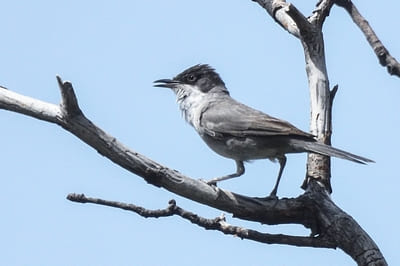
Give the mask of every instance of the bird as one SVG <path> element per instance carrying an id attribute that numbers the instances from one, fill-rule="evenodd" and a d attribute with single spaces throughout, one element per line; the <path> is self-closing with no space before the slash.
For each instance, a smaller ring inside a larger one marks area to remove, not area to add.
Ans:
<path id="1" fill-rule="evenodd" d="M 169 88 L 175 93 L 177 102 L 184 118 L 197 132 L 205 143 L 215 152 L 224 157 L 235 160 L 236 166 L 236 172 L 211 179 L 207 183 L 214 186 L 220 181 L 242 176 L 245 171 L 244 162 L 262 159 L 268 159 L 279 162 L 280 167 L 275 184 L 269 196 L 276 198 L 278 188 L 287 159 L 285 154 L 306 152 L 335 157 L 362 164 L 370 163 L 375 161 L 333 147 L 318 141 L 315 136 L 299 129 L 287 121 L 276 118 L 258 110 L 252 108 L 232 98 L 224 82 L 214 68 L 207 64 L 197 64 L 185 70 L 171 79 L 161 79 L 154 81 L 154 86 Z"/>

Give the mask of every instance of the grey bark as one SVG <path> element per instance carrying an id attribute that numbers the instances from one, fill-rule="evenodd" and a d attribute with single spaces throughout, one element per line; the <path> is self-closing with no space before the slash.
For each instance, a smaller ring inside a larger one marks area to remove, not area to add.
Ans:
<path id="1" fill-rule="evenodd" d="M 332 123 L 331 125 L 333 98 L 338 87 L 337 86 L 330 92 L 329 81 L 326 66 L 323 34 L 322 30 L 323 24 L 331 9 L 335 3 L 346 8 L 356 24 L 361 28 L 377 55 L 382 65 L 388 65 L 389 74 L 397 74 L 397 61 L 389 54 L 365 20 L 350 1 L 319 0 L 312 15 L 307 18 L 296 9 L 293 5 L 280 0 L 256 0 L 278 23 L 290 33 L 299 39 L 304 49 L 305 61 L 310 93 L 311 107 L 310 132 L 326 144 L 331 144 Z M 319 230 L 334 238 L 339 247 L 354 259 L 358 265 L 387 265 L 386 261 L 374 242 L 368 235 L 353 219 L 321 194 L 312 193 L 317 208 L 322 207 L 317 212 L 322 215 L 318 220 L 325 228 Z M 321 184 L 327 193 L 332 193 L 330 181 L 330 158 L 310 153 L 308 157 L 306 178 L 302 188 L 315 187 L 317 183 Z M 333 226 L 328 225 L 334 221 Z"/>
<path id="2" fill-rule="evenodd" d="M 201 181 L 193 179 L 158 163 L 130 149 L 98 127 L 87 118 L 79 107 L 71 82 L 64 82 L 58 77 L 62 100 L 61 104 L 57 105 L 30 98 L 0 87 L 0 109 L 21 113 L 38 119 L 57 124 L 74 135 L 112 161 L 131 172 L 143 178 L 150 184 L 160 187 L 187 198 L 230 213 L 239 218 L 271 225 L 290 223 L 301 224 L 311 229 L 311 235 L 307 237 L 265 234 L 246 229 L 229 226 L 221 219 L 203 222 L 209 228 L 227 233 L 233 233 L 241 237 L 264 243 L 326 248 L 340 248 L 355 260 L 358 265 L 388 265 L 374 242 L 355 220 L 334 204 L 329 196 L 331 192 L 330 181 L 330 158 L 310 154 L 307 165 L 307 177 L 304 184 L 306 192 L 297 198 L 283 199 L 269 199 L 248 197 L 208 185 Z M 311 106 L 310 130 L 321 140 L 329 144 L 331 132 L 331 111 L 333 98 L 337 88 L 330 91 L 325 59 L 322 25 L 336 1 L 321 0 L 312 14 L 308 19 L 292 5 L 281 0 L 269 1 L 256 1 L 288 32 L 299 39 L 304 49 L 306 68 L 310 88 Z M 81 197 L 69 197 L 79 202 L 89 202 L 127 209 L 126 205 L 107 202 L 103 200 L 85 199 Z M 193 215 L 184 212 L 171 205 L 166 211 L 155 213 L 180 215 L 184 218 L 193 218 Z M 360 14 L 354 12 L 351 1 L 337 1 L 341 5 L 352 14 Z M 390 69 L 396 75 L 396 62 L 385 49 L 385 58 L 389 58 Z M 201 221 L 194 219 L 195 223 L 202 226 Z M 150 214 L 139 209 L 139 213 Z"/>

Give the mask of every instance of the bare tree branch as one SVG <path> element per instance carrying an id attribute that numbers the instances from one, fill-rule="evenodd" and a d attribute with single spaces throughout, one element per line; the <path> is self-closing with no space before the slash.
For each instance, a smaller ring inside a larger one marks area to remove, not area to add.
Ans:
<path id="1" fill-rule="evenodd" d="M 289 3 L 285 9 L 284 10 L 289 17 L 291 17 L 296 24 L 298 28 L 299 33 L 300 33 L 298 37 L 301 38 L 303 38 L 304 34 L 305 34 L 310 31 L 312 31 L 312 26 L 308 20 L 294 5 Z"/>
<path id="2" fill-rule="evenodd" d="M 11 111 L 27 115 L 38 119 L 57 124 L 62 115 L 59 106 L 35 99 L 27 96 L 21 95 L 5 88 L 0 86 L 0 95 L 1 99 L 0 104 L 0 108 L 2 109 Z"/>
<path id="3" fill-rule="evenodd" d="M 85 117 L 83 113 L 73 110 L 80 110 L 70 82 L 63 82 L 58 78 L 63 99 L 60 106 L 47 103 L 0 88 L 0 108 L 24 114 L 59 125 L 92 147 L 105 157 L 129 171 L 142 177 L 149 183 L 158 187 L 162 187 L 172 192 L 187 198 L 230 213 L 237 217 L 248 220 L 257 221 L 267 224 L 294 223 L 303 224 L 310 229 L 313 225 L 307 220 L 304 214 L 307 208 L 304 203 L 295 199 L 267 200 L 260 198 L 252 198 L 230 192 L 214 186 L 209 185 L 203 181 L 190 178 L 174 170 L 168 168 L 126 147 L 115 138 L 102 130 Z M 77 114 L 72 117 L 71 113 Z"/>
<path id="4" fill-rule="evenodd" d="M 316 5 L 316 7 L 312 13 L 313 13 L 311 17 L 310 15 L 309 22 L 315 25 L 316 25 L 320 28 L 322 28 L 323 23 L 324 23 L 327 16 L 329 16 L 331 8 L 335 2 L 335 0 L 320 0 Z"/>
<path id="5" fill-rule="evenodd" d="M 176 171 L 167 168 L 129 149 L 89 121 L 82 113 L 74 116 L 64 116 L 70 110 L 79 110 L 72 106 L 66 107 L 69 103 L 78 103 L 76 99 L 64 99 L 60 106 L 47 103 L 0 88 L 0 108 L 21 113 L 54 123 L 58 124 L 94 148 L 100 153 L 122 167 L 142 177 L 148 182 L 195 201 L 232 213 L 234 217 L 266 224 L 281 224 L 290 223 L 301 224 L 311 229 L 313 238 L 300 238 L 278 235 L 268 236 L 267 241 L 264 235 L 260 235 L 252 231 L 243 231 L 248 238 L 260 242 L 305 245 L 322 245 L 332 247 L 337 246 L 354 256 L 354 249 L 359 256 L 356 260 L 365 261 L 366 254 L 370 257 L 384 260 L 377 246 L 353 219 L 334 204 L 323 188 L 310 182 L 306 193 L 296 198 L 275 200 L 263 198 L 252 198 L 240 195 L 215 187 L 210 186 L 201 181 L 189 178 Z M 73 90 L 70 82 L 60 82 L 61 90 L 67 90 L 62 97 L 73 97 Z M 231 231 L 238 235 L 242 229 L 228 226 L 227 232 Z M 354 235 L 358 236 L 359 242 L 354 243 L 355 237 L 348 237 Z"/>
<path id="6" fill-rule="evenodd" d="M 20 113 L 59 125 L 112 161 L 131 172 L 140 176 L 149 183 L 187 198 L 230 213 L 235 217 L 265 224 L 280 224 L 291 223 L 300 224 L 311 229 L 311 237 L 272 235 L 227 224 L 223 218 L 205 219 L 182 209 L 172 202 L 168 208 L 161 210 L 150 210 L 134 205 L 108 201 L 100 199 L 87 198 L 82 195 L 70 195 L 69 199 L 81 202 L 90 202 L 134 211 L 145 217 L 158 217 L 178 215 L 207 229 L 215 229 L 224 233 L 264 243 L 274 243 L 317 247 L 340 248 L 348 254 L 360 265 L 386 265 L 386 262 L 375 243 L 354 219 L 334 204 L 330 198 L 330 158 L 318 155 L 309 155 L 307 167 L 307 191 L 297 198 L 283 199 L 254 198 L 236 194 L 188 177 L 164 166 L 128 148 L 87 119 L 80 108 L 71 83 L 63 81 L 57 76 L 62 98 L 61 105 L 55 105 L 21 95 L 0 87 L 0 108 Z M 331 132 L 331 115 L 332 103 L 337 87 L 330 91 L 326 67 L 322 25 L 329 13 L 334 1 L 324 0 L 319 1 L 312 15 L 307 18 L 293 5 L 283 0 L 255 0 L 285 29 L 300 40 L 303 45 L 311 100 L 311 131 L 320 140 L 329 144 Z M 398 74 L 398 63 L 389 54 L 377 38 L 368 24 L 359 14 L 350 1 L 340 0 L 334 2 L 345 7 L 356 22 L 357 20 L 366 32 L 367 37 L 381 61 L 385 63 L 390 73 Z"/>
<path id="7" fill-rule="evenodd" d="M 175 215 L 179 216 L 207 230 L 216 230 L 228 235 L 232 235 L 244 239 L 252 240 L 257 242 L 269 244 L 282 244 L 303 247 L 333 248 L 337 248 L 335 244 L 331 239 L 322 236 L 314 237 L 292 236 L 281 234 L 274 234 L 262 233 L 258 231 L 228 224 L 224 215 L 222 215 L 213 219 L 208 219 L 186 210 L 176 205 L 176 200 L 169 200 L 169 205 L 166 209 L 150 210 L 136 205 L 113 201 L 109 201 L 97 198 L 87 197 L 83 194 L 69 194 L 66 198 L 72 201 L 82 203 L 90 203 L 108 206 L 122 209 L 134 212 L 141 216 L 146 218 L 150 217 L 154 218 L 167 217 Z"/>
<path id="8" fill-rule="evenodd" d="M 110 201 L 98 198 L 87 197 L 83 194 L 70 193 L 72 194 L 67 195 L 67 199 L 74 202 L 81 203 L 90 203 L 107 206 L 117 208 L 134 212 L 141 216 L 146 218 L 153 217 L 153 218 L 168 217 L 174 215 L 174 209 L 176 205 L 174 200 L 169 201 L 169 205 L 166 209 L 150 210 L 133 204 L 129 204 L 115 201 Z"/>
<path id="9" fill-rule="evenodd" d="M 387 67 L 388 74 L 395 75 L 400 77 L 400 64 L 395 58 L 391 56 L 389 52 L 379 39 L 376 34 L 371 27 L 368 22 L 360 13 L 351 0 L 336 0 L 335 3 L 339 6 L 343 7 L 349 14 L 356 25 L 358 26 L 365 36 L 368 42 L 374 51 L 379 60 L 380 64 L 385 67 Z"/>
<path id="10" fill-rule="evenodd" d="M 73 117 L 75 116 L 84 115 L 79 107 L 78 102 L 71 83 L 67 81 L 63 82 L 60 76 L 56 76 L 57 80 L 60 90 L 62 98 L 62 102 L 60 106 L 62 112 L 65 117 Z"/>
<path id="11" fill-rule="evenodd" d="M 297 24 L 299 28 L 301 42 L 304 50 L 310 97 L 311 108 L 310 131 L 313 134 L 322 142 L 327 144 L 331 144 L 331 125 L 330 120 L 332 109 L 330 97 L 330 92 L 328 76 L 326 67 L 324 41 L 321 26 L 319 21 L 324 19 L 322 15 L 314 17 L 314 24 L 310 23 L 301 12 L 296 9 L 292 4 L 287 12 Z M 330 158 L 322 155 L 310 153 L 308 156 L 307 169 L 305 184 L 312 180 L 320 182 L 327 190 L 330 194 L 332 191 L 330 179 L 331 177 L 330 166 Z"/>
<path id="12" fill-rule="evenodd" d="M 251 0 L 256 2 L 266 10 L 274 20 L 286 30 L 297 38 L 301 37 L 299 30 L 303 30 L 308 28 L 307 22 L 315 25 L 321 28 L 324 22 L 326 17 L 329 16 L 330 10 L 334 4 L 335 0 L 321 0 L 317 3 L 316 7 L 312 13 L 314 14 L 307 19 L 292 3 L 288 3 L 284 0 Z"/>
<path id="13" fill-rule="evenodd" d="M 282 0 L 251 0 L 255 2 L 256 2 L 264 8 L 276 22 L 280 25 L 286 30 L 293 35 L 298 38 L 300 37 L 299 33 L 299 29 L 292 17 L 287 14 L 287 10 L 289 9 L 291 4 L 286 3 L 286 1 Z"/>
<path id="14" fill-rule="evenodd" d="M 322 31 L 322 25 L 328 15 L 333 4 L 333 0 L 322 0 L 318 2 L 316 8 L 308 19 L 292 4 L 279 0 L 256 0 L 280 25 L 286 25 L 282 21 L 291 21 L 297 26 L 291 26 L 291 28 L 296 28 L 295 34 L 286 27 L 283 27 L 300 39 L 304 49 L 307 75 L 308 77 L 311 107 L 310 132 L 316 136 L 321 141 L 327 144 L 331 144 L 331 128 L 327 118 L 331 117 L 331 105 L 329 83 L 326 66 L 325 57 L 324 43 Z M 306 179 L 303 185 L 307 183 L 311 180 L 316 180 L 325 186 L 328 192 L 332 192 L 330 180 L 331 175 L 330 170 L 330 158 L 317 154 L 309 154 L 308 158 Z M 281 11 L 280 17 L 276 17 L 277 9 Z"/>
<path id="15" fill-rule="evenodd" d="M 323 35 L 322 30 L 323 23 L 328 15 L 334 1 L 324 0 L 319 1 L 313 15 L 306 19 L 304 15 L 291 4 L 284 1 L 274 0 L 256 0 L 278 23 L 286 28 L 281 19 L 283 17 L 285 21 L 293 21 L 297 26 L 296 34 L 291 33 L 300 39 L 304 50 L 307 76 L 310 94 L 311 109 L 310 130 L 312 134 L 316 135 L 319 140 L 327 144 L 331 143 L 332 124 L 331 123 L 333 98 L 338 88 L 334 88 L 332 92 L 330 90 L 325 58 L 325 52 Z M 324 229 L 318 231 L 329 234 L 332 238 L 336 239 L 338 246 L 351 256 L 360 265 L 386 265 L 386 262 L 375 243 L 360 227 L 352 218 L 346 219 L 335 225 L 328 226 L 327 230 L 334 228 L 335 233 L 325 231 Z M 330 180 L 331 175 L 330 170 L 330 158 L 316 154 L 308 154 L 306 181 L 302 186 L 317 192 L 316 187 L 319 187 L 318 182 L 322 185 L 327 193 L 331 193 L 332 191 Z M 318 207 L 321 204 L 331 204 L 332 202 L 324 198 L 315 199 Z M 340 209 L 333 205 L 323 207 L 338 213 L 342 212 Z M 281 12 L 281 17 L 276 17 L 278 7 Z M 361 238 L 366 241 L 357 242 L 353 239 Z M 320 190 L 319 195 L 323 195 L 325 190 Z M 336 219 L 333 215 L 331 222 Z M 314 196 L 318 198 L 318 193 Z M 327 213 L 318 211 L 317 213 Z M 294 25 L 290 28 L 296 28 Z"/>

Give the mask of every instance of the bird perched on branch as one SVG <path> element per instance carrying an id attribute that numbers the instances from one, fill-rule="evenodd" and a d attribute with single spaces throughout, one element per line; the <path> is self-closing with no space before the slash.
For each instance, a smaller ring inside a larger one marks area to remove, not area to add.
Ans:
<path id="1" fill-rule="evenodd" d="M 269 196 L 275 197 L 286 161 L 286 153 L 294 153 L 309 152 L 336 157 L 363 164 L 373 162 L 372 160 L 338 149 L 317 141 L 314 136 L 299 129 L 288 122 L 268 115 L 245 105 L 233 99 L 218 73 L 211 66 L 204 64 L 199 64 L 187 69 L 172 79 L 161 79 L 154 82 L 156 87 L 163 87 L 170 88 L 176 95 L 177 102 L 186 121 L 193 127 L 208 146 L 219 155 L 235 160 L 237 169 L 235 173 L 211 179 L 206 183 L 215 184 L 220 181 L 243 175 L 245 171 L 244 162 L 259 159 L 269 159 L 273 161 L 278 160 L 280 167 L 275 185 Z"/>

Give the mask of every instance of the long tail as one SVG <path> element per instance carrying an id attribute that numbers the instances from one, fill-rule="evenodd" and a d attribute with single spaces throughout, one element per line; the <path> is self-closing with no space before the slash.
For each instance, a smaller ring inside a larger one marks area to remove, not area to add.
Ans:
<path id="1" fill-rule="evenodd" d="M 323 155 L 332 156 L 362 164 L 370 163 L 374 163 L 374 161 L 370 159 L 350 153 L 333 147 L 319 142 L 314 142 L 302 141 L 300 140 L 299 142 L 295 141 L 295 143 L 296 147 L 300 143 L 299 147 L 301 146 L 305 151 L 317 153 Z"/>

